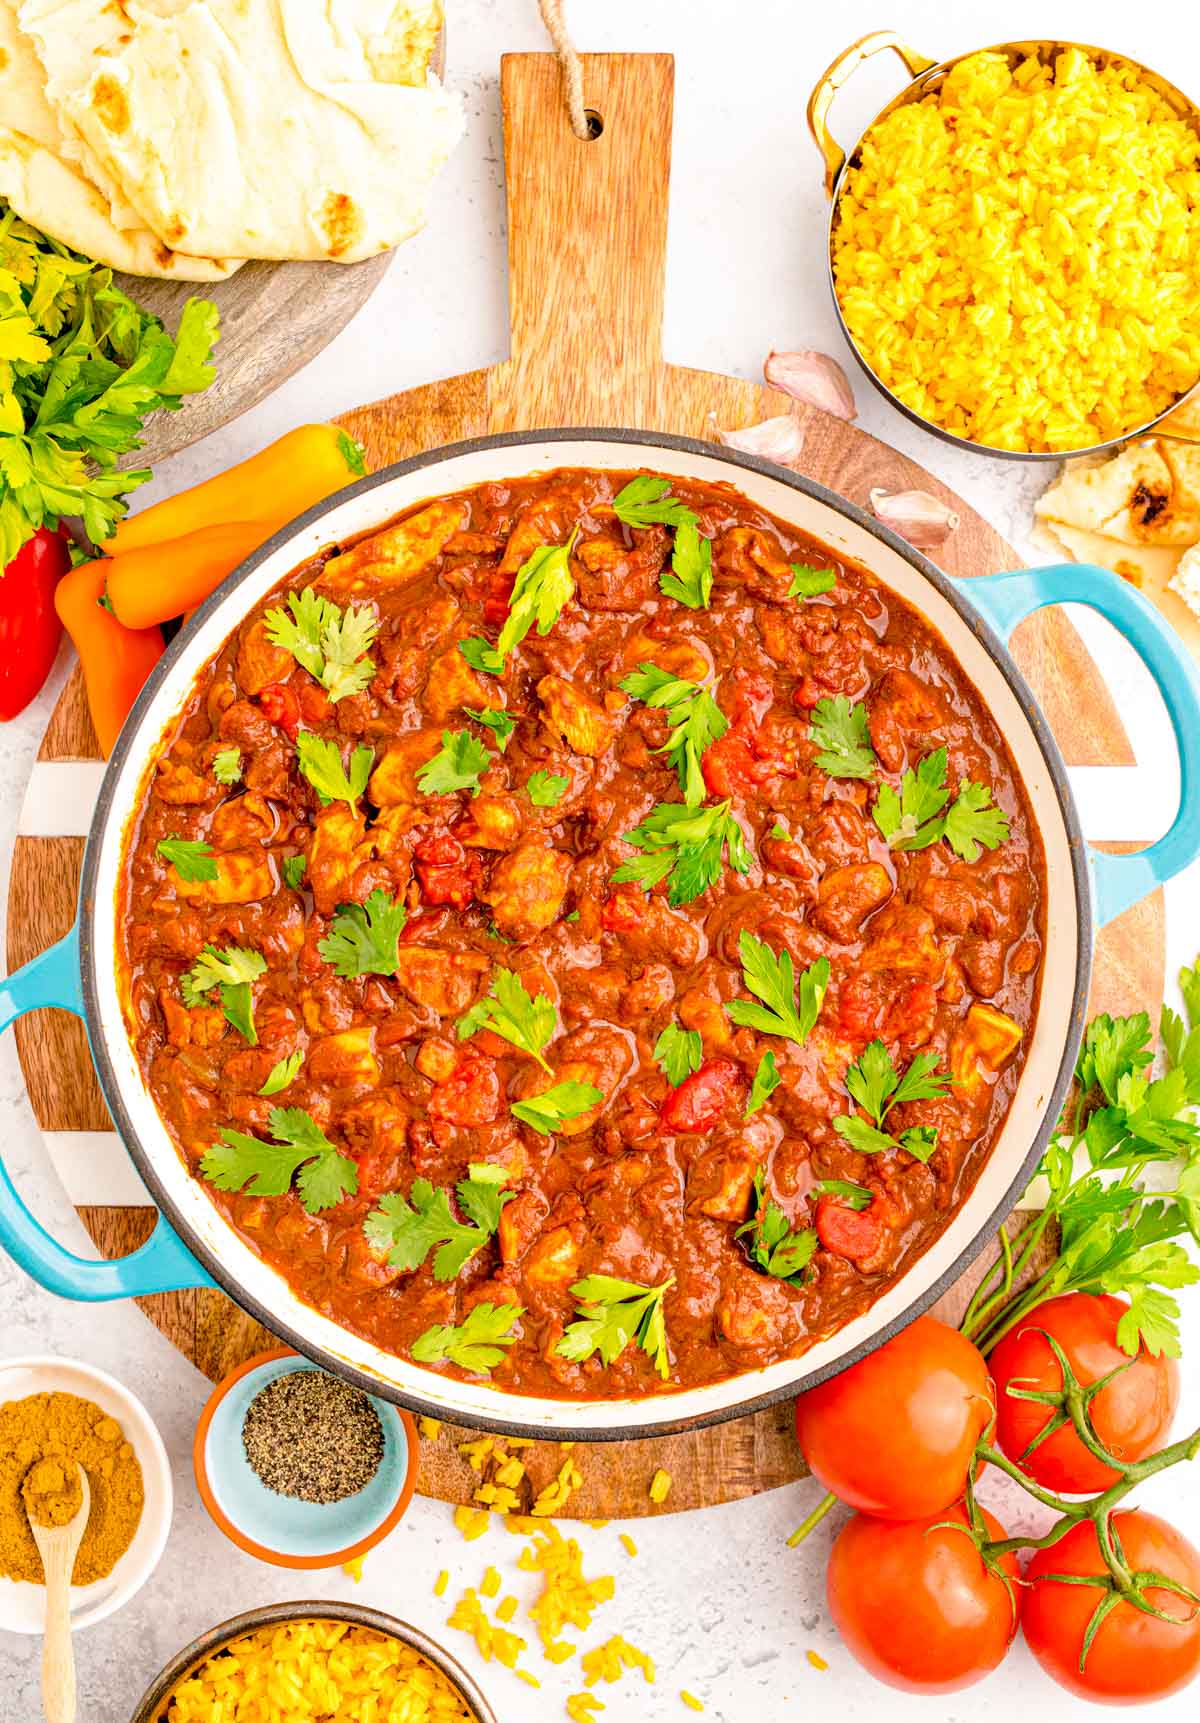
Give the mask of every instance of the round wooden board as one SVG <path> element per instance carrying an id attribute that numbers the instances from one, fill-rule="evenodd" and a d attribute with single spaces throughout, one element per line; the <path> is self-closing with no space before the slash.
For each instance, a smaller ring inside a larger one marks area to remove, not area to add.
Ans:
<path id="1" fill-rule="evenodd" d="M 157 315 L 173 335 L 186 300 L 194 295 L 214 301 L 221 315 L 215 380 L 206 392 L 188 398 L 178 413 L 159 412 L 148 420 L 141 447 L 127 464 L 154 465 L 194 443 L 249 410 L 323 350 L 361 308 L 384 276 L 395 253 L 390 251 L 351 266 L 327 262 L 247 262 L 226 281 L 187 283 L 118 276 L 119 286 L 140 304 Z"/>
<path id="2" fill-rule="evenodd" d="M 513 357 L 500 366 L 435 383 L 344 415 L 375 467 L 462 437 L 555 425 L 630 425 L 711 438 L 715 426 L 747 425 L 776 412 L 795 410 L 805 432 L 801 470 L 864 505 L 871 487 L 931 489 L 953 503 L 963 519 L 940 558 L 951 574 L 979 575 L 1018 565 L 1015 554 L 976 513 L 913 462 L 842 421 L 796 407 L 769 389 L 742 380 L 664 365 L 660 343 L 673 75 L 670 56 L 591 56 L 584 61 L 589 100 L 605 117 L 604 135 L 591 145 L 576 142 L 562 116 L 558 67 L 550 55 L 507 56 L 502 81 L 508 187 Z M 786 1406 L 693 1434 L 574 1451 L 586 1481 L 565 1512 L 580 1518 L 627 1517 L 733 1501 L 796 1480 L 804 1472 Z M 1134 765 L 1119 717 L 1077 635 L 1059 614 L 1046 611 L 1023 627 L 1013 645 L 1070 765 Z M 36 1116 L 47 1133 L 111 1131 L 79 1021 L 63 1013 L 42 1013 L 17 1026 L 20 1054 Z M 64 933 L 73 917 L 83 838 L 28 835 L 16 841 L 9 904 L 9 963 L 20 965 Z M 1105 928 L 1098 950 L 1090 1008 L 1117 1013 L 1158 1008 L 1166 954 L 1161 892 Z M 141 1301 L 150 1319 L 213 1381 L 273 1339 L 221 1293 L 184 1291 Z M 95 760 L 98 752 L 77 675 L 70 680 L 46 732 L 41 761 Z M 423 1441 L 419 1491 L 450 1501 L 467 1503 L 478 1480 L 458 1454 L 449 1426 L 439 1442 Z M 154 1218 L 146 1209 L 88 1206 L 79 1212 L 104 1254 L 120 1255 L 142 1242 Z M 539 1444 L 526 1457 L 533 1489 L 545 1483 L 563 1461 L 557 1444 Z M 675 1480 L 665 1507 L 652 1508 L 648 1481 L 661 1465 Z M 948 1295 L 943 1312 L 962 1310 L 971 1276 Z"/>

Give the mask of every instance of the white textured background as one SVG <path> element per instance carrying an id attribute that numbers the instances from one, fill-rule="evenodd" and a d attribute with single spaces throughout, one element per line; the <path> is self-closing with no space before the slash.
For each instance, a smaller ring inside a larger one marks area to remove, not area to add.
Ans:
<path id="1" fill-rule="evenodd" d="M 568 0 L 569 19 L 584 50 L 672 50 L 677 58 L 676 121 L 666 320 L 667 358 L 753 378 L 770 346 L 841 347 L 824 285 L 824 196 L 802 109 L 813 81 L 838 49 L 872 28 L 895 26 L 926 54 L 943 56 L 1044 30 L 1129 51 L 1200 93 L 1200 24 L 1177 0 L 1059 0 L 962 0 L 954 7 L 917 0 L 810 7 L 793 0 Z M 1040 1723 L 1085 1717 L 1087 1710 L 1048 1683 L 1020 1648 L 990 1681 L 964 1695 L 922 1702 L 874 1685 L 842 1651 L 822 1605 L 829 1526 L 798 1554 L 781 1541 L 815 1497 L 810 1485 L 727 1508 L 632 1525 L 641 1553 L 631 1562 L 612 1529 L 583 1532 L 586 1571 L 618 1574 L 618 1599 L 599 1613 L 589 1643 L 620 1630 L 658 1659 L 658 1686 L 601 1687 L 604 1723 L 682 1718 L 681 1685 L 702 1695 L 713 1723 L 780 1723 L 808 1712 L 868 1722 L 1007 1723 L 1016 1710 Z M 494 1560 L 508 1578 L 520 1543 L 497 1530 L 467 1546 L 452 1528 L 448 1508 L 418 1499 L 389 1543 L 371 1556 L 359 1588 L 339 1572 L 304 1579 L 242 1557 L 211 1526 L 193 1491 L 190 1440 L 207 1385 L 131 1306 L 76 1307 L 54 1300 L 0 1260 L 0 1356 L 44 1351 L 83 1356 L 115 1373 L 141 1395 L 158 1421 L 175 1463 L 178 1508 L 168 1554 L 153 1581 L 123 1613 L 86 1633 L 78 1643 L 81 1723 L 127 1723 L 144 1685 L 179 1645 L 225 1616 L 258 1603 L 299 1596 L 353 1596 L 421 1624 L 472 1664 L 504 1723 L 559 1718 L 579 1675 L 528 1659 L 545 1681 L 537 1693 L 477 1659 L 465 1637 L 442 1630 L 446 1610 L 429 1589 L 440 1566 L 452 1569 L 451 1598 Z M 205 478 L 298 422 L 328 416 L 368 398 L 501 359 L 506 349 L 505 249 L 497 70 L 502 51 L 545 46 L 533 0 L 449 0 L 449 77 L 468 97 L 470 133 L 446 173 L 428 230 L 404 249 L 370 304 L 321 357 L 253 413 L 167 465 L 147 498 Z M 1155 836 L 1168 822 L 1177 784 L 1164 722 L 1147 677 L 1105 627 L 1082 619 L 1105 678 L 1114 687 L 1144 770 L 1136 801 L 1158 812 L 1151 830 L 1123 825 L 1133 797 L 1099 797 L 1085 812 L 1091 836 Z M 1042 470 L 952 452 L 894 415 L 855 377 L 862 424 L 939 472 L 1021 548 Z M 45 1162 L 10 1038 L 0 1049 L 0 1149 L 33 1207 L 63 1240 L 84 1251 L 87 1240 Z M 68 664 L 65 653 L 51 686 L 24 718 L 0 730 L 0 919 L 16 816 L 39 738 Z M 39 1715 L 36 1644 L 0 1634 L 0 1723 L 32 1723 Z M 848 143 L 898 87 L 899 67 L 888 58 L 863 71 L 835 109 L 835 129 Z M 1171 968 L 1200 948 L 1199 868 L 1169 891 Z M 1176 1471 L 1145 1494 L 1200 1542 L 1200 1481 Z M 1200 1298 L 1191 1295 L 1187 1313 L 1192 1344 L 1183 1419 L 1200 1416 Z M 1157 1709 L 1165 1723 L 1196 1717 L 1196 1689 Z M 802 1655 L 811 1646 L 827 1657 L 829 1673 L 816 1673 Z"/>

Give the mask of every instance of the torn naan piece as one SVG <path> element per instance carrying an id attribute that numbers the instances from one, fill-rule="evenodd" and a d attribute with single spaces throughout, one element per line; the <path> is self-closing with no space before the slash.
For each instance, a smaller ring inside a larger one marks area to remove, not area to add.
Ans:
<path id="1" fill-rule="evenodd" d="M 1131 445 L 1112 457 L 1070 462 L 1036 505 L 1035 514 L 1044 541 L 1079 562 L 1098 564 L 1124 577 L 1150 598 L 1198 657 L 1200 653 L 1200 458 L 1200 448 L 1163 439 L 1149 439 Z"/>
<path id="2" fill-rule="evenodd" d="M 91 180 L 76 159 L 44 92 L 45 76 L 30 39 L 19 30 L 15 13 L 19 0 L 0 0 L 0 195 L 20 217 L 67 246 L 113 268 L 133 274 L 191 281 L 220 280 L 239 268 L 239 261 L 196 257 L 170 249 L 141 223 L 136 211 L 117 195 L 115 200 Z"/>
<path id="3" fill-rule="evenodd" d="M 329 259 L 349 263 L 388 250 L 421 227 L 433 178 L 464 129 L 462 102 L 422 72 L 442 15 L 432 0 L 144 0 L 23 0 L 18 13 L 21 28 L 33 36 L 47 75 L 48 98 L 144 221 L 166 245 L 194 253 L 277 259 Z"/>

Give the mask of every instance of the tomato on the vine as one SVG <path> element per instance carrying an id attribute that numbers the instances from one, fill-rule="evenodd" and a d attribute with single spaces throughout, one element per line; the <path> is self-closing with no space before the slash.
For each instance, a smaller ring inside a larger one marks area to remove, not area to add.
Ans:
<path id="1" fill-rule="evenodd" d="M 1056 1392 L 1063 1388 L 1063 1373 L 1046 1336 L 1056 1341 L 1083 1389 L 1116 1371 L 1111 1381 L 1090 1400 L 1088 1409 L 1099 1443 L 1125 1462 L 1139 1459 L 1164 1445 L 1179 1400 L 1179 1370 L 1167 1356 L 1153 1357 L 1143 1349 L 1132 1359 L 1117 1343 L 1117 1326 L 1128 1306 L 1116 1297 L 1073 1292 L 1038 1305 L 992 1351 L 987 1362 L 996 1385 L 997 1441 L 1002 1451 L 1038 1483 L 1055 1492 L 1092 1493 L 1107 1489 L 1120 1475 L 1087 1450 L 1069 1423 L 1029 1450 L 1056 1410 L 1009 1394 L 1009 1387 Z"/>
<path id="2" fill-rule="evenodd" d="M 974 1447 L 993 1415 L 992 1384 L 982 1354 L 959 1331 L 933 1318 L 923 1315 L 877 1350 L 838 1375 L 801 1395 L 796 1402 L 796 1430 L 809 1467 L 826 1489 L 857 1509 L 895 1519 L 914 1519 L 941 1512 L 963 1496 Z"/>
<path id="3" fill-rule="evenodd" d="M 1112 1703 L 1129 1703 L 1165 1697 L 1185 1687 L 1200 1670 L 1200 1608 L 1187 1597 L 1160 1586 L 1146 1585 L 1145 1600 L 1172 1619 L 1165 1621 L 1121 1599 L 1104 1615 L 1084 1655 L 1085 1636 L 1105 1593 L 1100 1585 L 1078 1582 L 1079 1577 L 1104 1579 L 1109 1575 L 1092 1521 L 1084 1520 L 1051 1547 L 1038 1551 L 1026 1572 L 1022 1623 L 1028 1645 L 1045 1670 L 1061 1685 L 1082 1698 Z M 1168 1578 L 1200 1597 L 1200 1553 L 1168 1523 L 1145 1511 L 1114 1512 L 1111 1523 L 1118 1551 L 1127 1570 Z"/>
<path id="4" fill-rule="evenodd" d="M 970 1686 L 1001 1663 L 1012 1642 L 1022 1607 L 1015 1555 L 1000 1557 L 1001 1575 L 987 1568 L 970 1534 L 965 1508 L 959 1506 L 909 1522 L 854 1515 L 834 1542 L 827 1574 L 827 1597 L 831 1615 L 852 1655 L 881 1682 L 913 1692 L 942 1693 Z M 1005 1539 L 1005 1530 L 986 1510 L 980 1510 L 989 1539 Z"/>

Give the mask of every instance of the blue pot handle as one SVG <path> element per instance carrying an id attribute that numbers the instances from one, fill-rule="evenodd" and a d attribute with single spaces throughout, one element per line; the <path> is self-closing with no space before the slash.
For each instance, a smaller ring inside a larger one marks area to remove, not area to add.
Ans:
<path id="1" fill-rule="evenodd" d="M 954 581 L 956 588 L 1006 642 L 1019 622 L 1040 608 L 1068 602 L 1084 604 L 1102 614 L 1133 645 L 1157 682 L 1171 720 L 1180 757 L 1181 791 L 1179 808 L 1170 830 L 1148 849 L 1132 855 L 1119 856 L 1089 851 L 1098 925 L 1104 925 L 1191 864 L 1200 854 L 1200 675 L 1186 646 L 1154 606 L 1127 582 L 1107 570 L 1091 565 L 1066 564 Z"/>
<path id="2" fill-rule="evenodd" d="M 160 1214 L 149 1240 L 133 1253 L 110 1262 L 80 1258 L 57 1243 L 28 1210 L 0 1160 L 0 1245 L 41 1287 L 69 1299 L 96 1302 L 215 1284 Z M 63 939 L 0 983 L 0 1032 L 26 1012 L 47 1007 L 63 1008 L 84 1017 L 78 923 Z"/>

